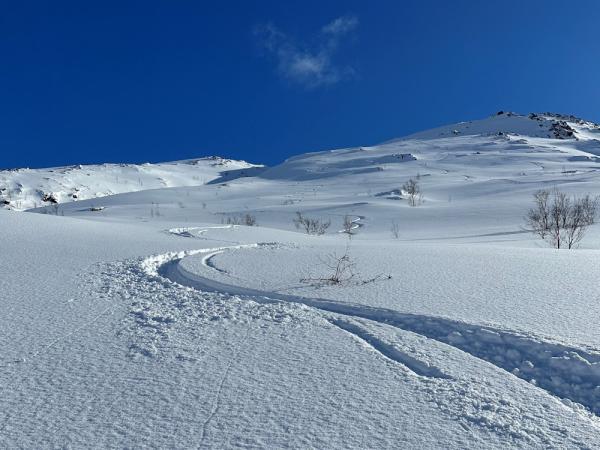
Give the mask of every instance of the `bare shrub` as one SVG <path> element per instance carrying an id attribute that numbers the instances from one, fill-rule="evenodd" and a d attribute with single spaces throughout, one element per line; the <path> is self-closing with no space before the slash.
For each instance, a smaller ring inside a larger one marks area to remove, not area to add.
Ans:
<path id="1" fill-rule="evenodd" d="M 350 243 L 348 243 L 342 255 L 335 252 L 331 253 L 319 258 L 321 265 L 325 267 L 327 273 L 323 276 L 302 278 L 300 281 L 306 283 L 312 283 L 318 285 L 341 285 L 346 283 L 352 281 L 356 284 L 361 285 L 372 283 L 382 280 L 388 280 L 392 279 L 392 274 L 379 274 L 367 279 L 361 279 L 356 269 L 356 263 L 350 254 Z M 352 280 L 358 278 L 355 282 Z"/>
<path id="2" fill-rule="evenodd" d="M 232 225 L 237 225 L 256 226 L 257 224 L 256 217 L 248 213 L 244 215 L 239 215 L 231 216 L 227 217 L 226 223 Z"/>
<path id="3" fill-rule="evenodd" d="M 565 248 L 571 249 L 582 240 L 589 226 L 595 223 L 597 212 L 598 198 L 592 198 L 589 194 L 582 197 L 570 196 L 555 189 L 551 194 L 546 190 L 539 190 L 534 195 L 534 207 L 529 210 L 526 217 L 527 223 L 532 230 L 544 240 L 548 239 L 556 249 Z"/>
<path id="4" fill-rule="evenodd" d="M 300 212 L 296 212 L 296 217 L 293 221 L 297 229 L 303 229 L 307 234 L 318 235 L 323 235 L 332 223 L 329 220 L 325 221 L 322 219 L 313 218 L 309 218 L 305 216 Z"/>
<path id="5" fill-rule="evenodd" d="M 391 230 L 392 236 L 396 239 L 398 239 L 400 234 L 400 226 L 397 221 L 392 221 Z"/>
<path id="6" fill-rule="evenodd" d="M 160 217 L 161 215 L 160 209 L 160 205 L 157 203 L 152 202 L 151 210 L 150 211 L 150 215 L 152 218 L 156 217 Z"/>
<path id="7" fill-rule="evenodd" d="M 249 226 L 253 226 L 257 225 L 256 217 L 248 213 L 244 215 L 243 218 L 244 225 Z"/>
<path id="8" fill-rule="evenodd" d="M 354 220 L 351 216 L 347 215 L 345 215 L 343 221 L 343 228 L 342 232 L 345 233 L 349 235 L 353 235 L 355 234 L 358 227 L 355 223 Z"/>
<path id="9" fill-rule="evenodd" d="M 356 264 L 355 263 L 350 256 L 348 245 L 343 254 L 339 255 L 334 252 L 319 258 L 322 264 L 327 269 L 328 274 L 322 277 L 310 277 L 301 279 L 301 282 L 313 282 L 337 285 L 350 281 L 356 274 L 354 270 Z"/>
<path id="10" fill-rule="evenodd" d="M 417 206 L 422 203 L 422 194 L 419 183 L 415 180 L 411 178 L 402 186 L 402 190 L 408 198 L 409 205 L 413 207 Z"/>

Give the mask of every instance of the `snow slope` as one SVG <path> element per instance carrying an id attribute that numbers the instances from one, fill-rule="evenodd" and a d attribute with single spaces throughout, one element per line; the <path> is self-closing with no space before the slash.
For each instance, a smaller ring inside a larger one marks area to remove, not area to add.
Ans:
<path id="1" fill-rule="evenodd" d="M 197 159 L 155 164 L 115 164 L 81 165 L 43 169 L 22 169 L 0 170 L 0 205 L 8 209 L 22 210 L 50 204 L 70 202 L 79 200 L 102 197 L 119 193 L 178 186 L 199 186 L 216 180 L 224 181 L 243 176 L 249 176 L 261 170 L 262 166 L 218 157 L 208 157 Z"/>
<path id="2" fill-rule="evenodd" d="M 206 288 L 188 288 L 172 282 L 163 268 L 171 261 L 186 254 L 182 249 L 196 248 L 206 256 L 220 246 L 215 240 L 227 238 L 243 242 L 268 236 L 279 241 L 293 240 L 301 247 L 314 240 L 288 231 L 237 228 L 205 228 L 205 240 L 158 232 L 156 228 L 122 223 L 100 223 L 37 215 L 17 215 L 1 212 L 2 222 L 9 235 L 1 264 L 10 295 L 2 298 L 5 313 L 0 320 L 2 332 L 2 415 L 0 441 L 5 447 L 201 447 L 388 448 L 400 445 L 409 448 L 594 447 L 600 444 L 597 420 L 575 404 L 567 402 L 453 345 L 448 345 L 418 329 L 344 313 L 247 293 L 240 295 L 212 293 Z M 134 257 L 159 251 L 155 257 Z M 437 327 L 432 315 L 430 329 Z"/>
<path id="3" fill-rule="evenodd" d="M 490 238 L 505 240 L 523 239 L 523 245 L 532 245 L 523 229 L 523 215 L 530 206 L 532 195 L 537 189 L 558 187 L 573 194 L 593 193 L 598 191 L 599 160 L 593 153 L 600 153 L 600 144 L 592 139 L 560 139 L 496 133 L 490 134 L 457 135 L 426 138 L 405 138 L 375 146 L 336 150 L 299 155 L 264 171 L 252 178 L 241 178 L 225 183 L 214 183 L 198 189 L 188 188 L 163 189 L 149 193 L 140 192 L 106 197 L 100 201 L 84 202 L 47 209 L 47 213 L 89 216 L 85 209 L 95 205 L 113 209 L 107 216 L 139 220 L 151 220 L 158 216 L 185 222 L 194 217 L 217 223 L 249 213 L 255 215 L 260 225 L 294 230 L 292 221 L 297 211 L 331 221 L 334 227 L 340 230 L 345 215 L 364 216 L 365 237 L 389 237 L 392 221 L 401 224 L 402 239 L 452 238 L 456 240 Z M 423 204 L 417 208 L 409 208 L 401 186 L 410 178 L 418 179 L 423 195 Z M 508 119 L 523 121 L 536 131 L 536 120 L 512 116 Z M 488 131 L 499 119 L 495 117 L 484 120 Z M 594 237 L 590 236 L 582 245 L 594 246 Z M 94 216 L 100 218 L 106 213 L 100 212 Z"/>
<path id="4" fill-rule="evenodd" d="M 554 250 L 527 231 L 522 220 L 536 189 L 556 187 L 572 194 L 599 193 L 597 125 L 568 116 L 501 114 L 475 123 L 453 125 L 376 145 L 300 155 L 254 175 L 193 185 L 130 192 L 34 209 L 37 214 L 0 211 L 0 223 L 5 239 L 0 260 L 0 447 L 337 448 L 594 448 L 600 447 L 600 336 L 595 325 L 600 297 L 595 283 L 600 245 L 600 227 L 593 225 L 577 250 Z M 348 253 L 355 275 L 335 287 L 318 279 L 330 276 L 329 255 Z M 309 236 L 294 226 L 296 212 L 332 223 L 323 236 Z M 422 187 L 423 203 L 411 208 L 401 186 L 411 177 Z M 257 218 L 257 226 L 238 225 L 246 214 Z M 345 216 L 353 223 L 351 237 L 342 231 Z"/>
<path id="5" fill-rule="evenodd" d="M 542 138 L 559 139 L 587 140 L 600 139 L 600 125 L 569 115 L 550 113 L 532 113 L 525 116 L 511 112 L 500 111 L 496 114 L 484 119 L 458 123 L 416 133 L 407 137 L 406 139 L 432 139 L 443 137 L 465 135 L 501 135 L 508 134 Z"/>

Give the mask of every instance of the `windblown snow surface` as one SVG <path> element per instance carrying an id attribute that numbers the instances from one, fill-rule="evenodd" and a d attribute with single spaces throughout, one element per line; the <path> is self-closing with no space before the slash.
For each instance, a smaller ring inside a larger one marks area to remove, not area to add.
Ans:
<path id="1" fill-rule="evenodd" d="M 443 127 L 375 146 L 303 154 L 274 167 L 224 179 L 217 174 L 200 182 L 119 194 L 40 207 L 28 213 L 0 211 L 3 240 L 0 262 L 0 446 L 7 448 L 445 448 L 600 448 L 600 292 L 598 288 L 600 228 L 593 225 L 577 250 L 555 250 L 528 232 L 523 219 L 536 189 L 556 187 L 571 194 L 600 194 L 600 130 L 596 125 L 570 116 L 501 114 L 486 119 Z M 350 255 L 354 276 L 335 286 L 320 280 L 331 276 L 331 256 Z M 293 222 L 297 212 L 332 223 L 323 236 L 306 235 Z M 420 206 L 410 207 L 401 186 L 410 178 L 417 179 L 424 193 Z M 175 179 L 182 163 L 162 166 L 162 179 Z M 34 187 L 35 183 L 5 176 L 4 183 Z M 138 174 L 134 169 L 119 182 L 133 185 Z M 185 180 L 194 179 L 194 164 L 188 165 Z M 244 226 L 246 216 L 256 217 L 257 226 Z M 343 231 L 344 218 L 351 222 L 351 236 Z M 91 173 L 90 185 L 103 178 Z M 76 180 L 68 189 L 83 189 Z"/>

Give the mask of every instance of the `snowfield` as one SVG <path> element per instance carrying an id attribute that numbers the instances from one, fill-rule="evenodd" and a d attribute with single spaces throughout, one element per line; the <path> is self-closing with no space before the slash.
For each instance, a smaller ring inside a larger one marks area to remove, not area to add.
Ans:
<path id="1" fill-rule="evenodd" d="M 103 197 L 119 193 L 179 186 L 196 186 L 218 181 L 225 181 L 258 173 L 262 170 L 263 166 L 213 156 L 197 159 L 155 164 L 146 163 L 141 165 L 124 164 L 81 165 L 43 169 L 22 169 L 0 170 L 0 205 L 6 209 L 21 210 L 54 204 Z"/>
<path id="2" fill-rule="evenodd" d="M 535 190 L 557 188 L 574 195 L 600 194 L 600 127 L 569 115 L 501 113 L 486 119 L 438 128 L 378 145 L 299 155 L 271 168 L 230 161 L 216 168 L 214 159 L 143 166 L 125 166 L 116 189 L 114 166 L 62 170 L 46 181 L 49 170 L 0 172 L 0 181 L 11 188 L 10 209 L 35 208 L 26 213 L 0 210 L 0 224 L 4 237 L 0 262 L 0 446 L 10 448 L 240 448 L 598 448 L 600 444 L 600 292 L 597 286 L 600 251 L 600 227 L 592 225 L 577 250 L 556 250 L 527 230 L 524 218 Z M 298 213 L 330 224 L 324 235 L 308 235 L 294 225 Z M 338 286 L 324 281 L 332 275 L 331 263 L 345 254 L 351 267 Z M 410 177 L 418 181 L 423 195 L 417 207 L 410 207 L 402 186 Z M 57 193 L 57 204 L 35 197 L 36 190 Z M 162 187 L 148 180 L 158 177 L 167 182 Z M 352 235 L 342 231 L 349 222 Z"/>

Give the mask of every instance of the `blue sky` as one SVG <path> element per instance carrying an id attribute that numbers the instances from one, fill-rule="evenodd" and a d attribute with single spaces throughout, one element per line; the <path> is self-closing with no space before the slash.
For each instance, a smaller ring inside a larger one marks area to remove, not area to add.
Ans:
<path id="1" fill-rule="evenodd" d="M 500 110 L 565 112 L 600 122 L 600 2 L 589 0 L 569 4 L 558 1 L 353 1 L 118 1 L 54 1 L 0 2 L 0 167 L 30 167 L 99 162 L 139 162 L 181 159 L 213 154 L 271 164 L 302 152 L 375 143 L 442 124 L 483 117 Z"/>

